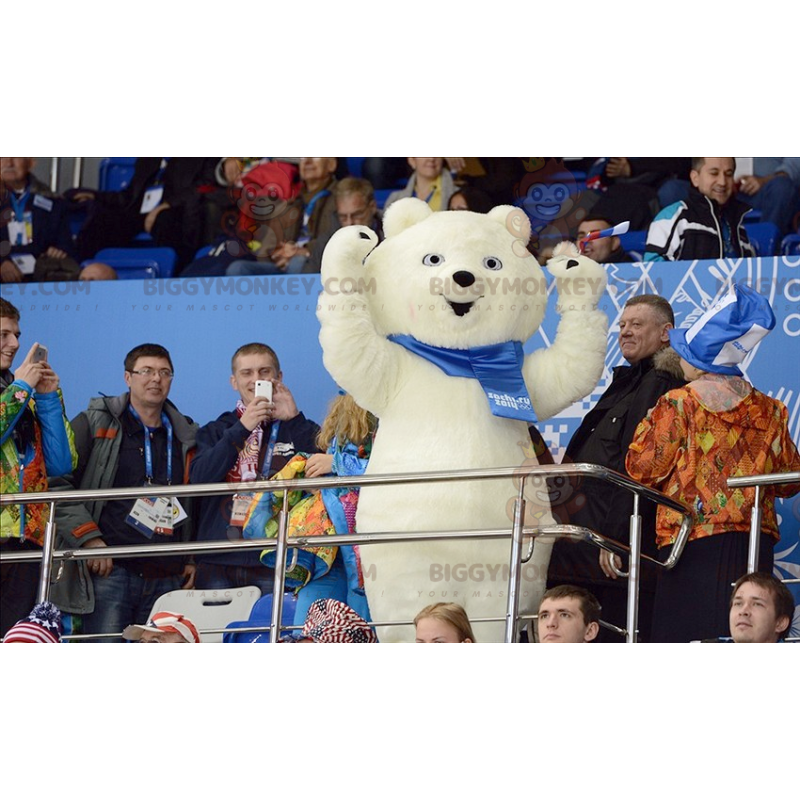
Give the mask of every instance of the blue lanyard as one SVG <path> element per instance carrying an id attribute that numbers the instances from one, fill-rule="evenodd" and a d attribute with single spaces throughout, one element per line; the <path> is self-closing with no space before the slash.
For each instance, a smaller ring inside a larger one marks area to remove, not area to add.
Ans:
<path id="1" fill-rule="evenodd" d="M 272 426 L 267 448 L 261 470 L 261 476 L 264 480 L 269 476 L 269 472 L 273 458 L 278 432 L 280 425 L 280 421 L 275 421 Z"/>
<path id="2" fill-rule="evenodd" d="M 24 193 L 18 197 L 15 192 L 11 191 L 9 197 L 16 222 L 23 222 L 24 218 L 25 207 L 30 196 L 30 190 L 26 189 Z"/>
<path id="3" fill-rule="evenodd" d="M 153 468 L 152 449 L 150 435 L 150 429 L 142 422 L 141 418 L 135 408 L 129 404 L 129 409 L 133 417 L 142 424 L 144 435 L 144 448 L 146 479 L 147 485 L 152 485 L 154 479 Z M 172 485 L 172 459 L 173 437 L 173 428 L 165 412 L 162 412 L 161 418 L 162 424 L 167 432 L 167 485 Z"/>
<path id="4" fill-rule="evenodd" d="M 154 181 L 154 185 L 161 185 L 163 182 L 163 177 L 171 157 L 162 157 L 159 169 Z"/>
<path id="5" fill-rule="evenodd" d="M 430 192 L 425 200 L 426 203 L 429 204 L 436 191 L 437 187 L 435 184 L 434 187 Z M 416 188 L 416 182 L 415 187 L 412 196 L 416 198 L 421 199 L 417 193 Z"/>
<path id="6" fill-rule="evenodd" d="M 314 195 L 305 207 L 304 211 L 303 226 L 303 233 L 308 233 L 308 227 L 313 210 L 319 200 L 332 194 L 329 190 L 325 189 Z"/>

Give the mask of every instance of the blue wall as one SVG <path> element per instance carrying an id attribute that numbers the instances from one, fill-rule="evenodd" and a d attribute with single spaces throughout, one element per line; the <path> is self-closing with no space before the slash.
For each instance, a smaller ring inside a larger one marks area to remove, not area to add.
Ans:
<path id="1" fill-rule="evenodd" d="M 240 344 L 260 340 L 273 346 L 280 358 L 285 380 L 305 414 L 319 422 L 338 388 L 324 370 L 315 313 L 320 284 L 318 275 L 263 278 L 107 282 L 2 286 L 2 294 L 21 310 L 25 353 L 35 339 L 49 347 L 51 362 L 61 377 L 69 416 L 79 413 L 98 393 L 117 394 L 124 391 L 123 358 L 131 348 L 145 341 L 159 342 L 170 350 L 177 370 L 171 398 L 181 410 L 202 424 L 233 407 L 237 396 L 229 386 L 230 356 Z M 608 265 L 609 289 L 602 305 L 611 322 L 605 374 L 592 395 L 539 428 L 559 456 L 584 413 L 599 398 L 609 382 L 612 367 L 623 362 L 616 342 L 619 316 L 626 300 L 633 294 L 658 293 L 670 300 L 675 311 L 677 327 L 686 327 L 724 292 L 728 281 L 746 281 L 771 299 L 778 323 L 775 331 L 763 340 L 744 367 L 747 378 L 760 389 L 783 401 L 789 409 L 791 433 L 796 443 L 800 440 L 800 258 L 764 258 L 693 262 Z M 783 577 L 800 577 L 800 495 L 777 504 L 783 538 L 776 551 L 776 563 Z M 526 344 L 526 351 L 542 347 L 554 337 L 558 320 L 552 300 L 543 328 Z"/>

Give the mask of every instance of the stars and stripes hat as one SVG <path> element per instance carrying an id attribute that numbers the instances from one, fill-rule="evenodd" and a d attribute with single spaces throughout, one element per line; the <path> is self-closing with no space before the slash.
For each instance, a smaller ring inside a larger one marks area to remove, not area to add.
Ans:
<path id="1" fill-rule="evenodd" d="M 123 637 L 131 641 L 137 641 L 141 639 L 144 632 L 160 631 L 167 633 L 177 633 L 188 643 L 200 643 L 200 637 L 196 627 L 192 621 L 183 615 L 167 611 L 155 613 L 146 625 L 131 625 L 126 627 L 123 632 Z"/>
<path id="2" fill-rule="evenodd" d="M 8 631 L 3 639 L 3 643 L 60 643 L 62 632 L 61 612 L 55 605 L 49 602 L 42 602 L 35 606 L 27 618 L 19 621 Z"/>
<path id="3" fill-rule="evenodd" d="M 726 295 L 710 308 L 688 329 L 673 329 L 669 331 L 670 342 L 674 350 L 686 361 L 697 368 L 712 373 L 743 376 L 738 365 L 749 355 L 764 336 L 776 326 L 776 319 L 768 300 L 745 284 L 734 284 Z"/>
<path id="4" fill-rule="evenodd" d="M 378 639 L 370 625 L 351 608 L 340 601 L 332 599 L 318 599 L 311 604 L 302 632 L 302 638 L 311 639 L 316 643 L 377 643 Z"/>

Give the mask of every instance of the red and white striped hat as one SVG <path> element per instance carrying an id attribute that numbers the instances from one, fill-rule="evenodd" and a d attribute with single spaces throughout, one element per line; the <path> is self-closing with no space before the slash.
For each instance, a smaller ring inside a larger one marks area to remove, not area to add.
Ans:
<path id="1" fill-rule="evenodd" d="M 19 621 L 8 631 L 3 639 L 3 643 L 60 643 L 62 627 L 60 610 L 50 602 L 44 602 L 36 605 L 27 618 Z"/>
<path id="2" fill-rule="evenodd" d="M 159 631 L 169 633 L 178 633 L 186 643 L 200 643 L 200 638 L 196 627 L 192 621 L 183 615 L 172 612 L 166 611 L 155 614 L 146 625 L 131 625 L 126 627 L 123 632 L 123 638 L 133 641 L 137 641 L 141 639 L 144 632 Z"/>

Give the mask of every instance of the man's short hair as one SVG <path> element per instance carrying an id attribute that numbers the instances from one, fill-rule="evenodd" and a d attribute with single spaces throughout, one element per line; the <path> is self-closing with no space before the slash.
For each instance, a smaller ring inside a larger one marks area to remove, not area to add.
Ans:
<path id="1" fill-rule="evenodd" d="M 279 360 L 277 355 L 273 349 L 264 343 L 252 342 L 244 345 L 238 348 L 234 354 L 231 361 L 231 374 L 235 376 L 236 370 L 236 361 L 239 356 L 261 354 L 269 355 L 274 360 L 276 372 L 280 375 L 281 371 Z"/>
<path id="2" fill-rule="evenodd" d="M 171 369 L 174 373 L 174 367 L 169 353 L 167 349 L 159 344 L 146 343 L 138 346 L 133 349 L 126 355 L 124 363 L 125 371 L 132 372 L 139 358 L 146 357 L 162 358 L 167 360 Z"/>
<path id="3" fill-rule="evenodd" d="M 552 588 L 546 591 L 543 596 L 540 605 L 547 599 L 578 599 L 585 626 L 594 622 L 599 624 L 600 618 L 601 607 L 599 602 L 593 594 L 587 590 L 573 585 L 564 584 Z"/>
<path id="4" fill-rule="evenodd" d="M 374 201 L 374 189 L 371 183 L 367 179 L 352 177 L 347 177 L 337 182 L 333 190 L 334 198 L 338 199 L 351 194 L 358 194 L 362 196 L 366 204 L 368 204 Z"/>
<path id="5" fill-rule="evenodd" d="M 779 639 L 785 639 L 789 634 L 795 609 L 795 601 L 791 592 L 785 584 L 771 574 L 760 572 L 753 572 L 740 577 L 735 584 L 729 602 L 729 608 L 732 608 L 734 598 L 741 587 L 746 583 L 752 583 L 770 593 L 774 603 L 777 620 L 784 616 L 788 618 L 789 623 L 784 631 L 778 634 Z"/>
<path id="6" fill-rule="evenodd" d="M 705 162 L 705 157 L 691 157 L 691 170 L 698 172 L 700 171 Z M 736 168 L 736 161 L 735 157 L 731 157 L 733 164 L 734 172 Z"/>
<path id="7" fill-rule="evenodd" d="M 644 294 L 631 297 L 625 304 L 625 308 L 636 305 L 642 304 L 652 307 L 662 322 L 669 323 L 674 326 L 675 322 L 674 312 L 669 302 L 664 298 L 658 295 L 652 294 Z"/>
<path id="8" fill-rule="evenodd" d="M 18 321 L 20 320 L 20 313 L 16 307 L 4 298 L 0 298 L 0 316 L 6 317 Z"/>

